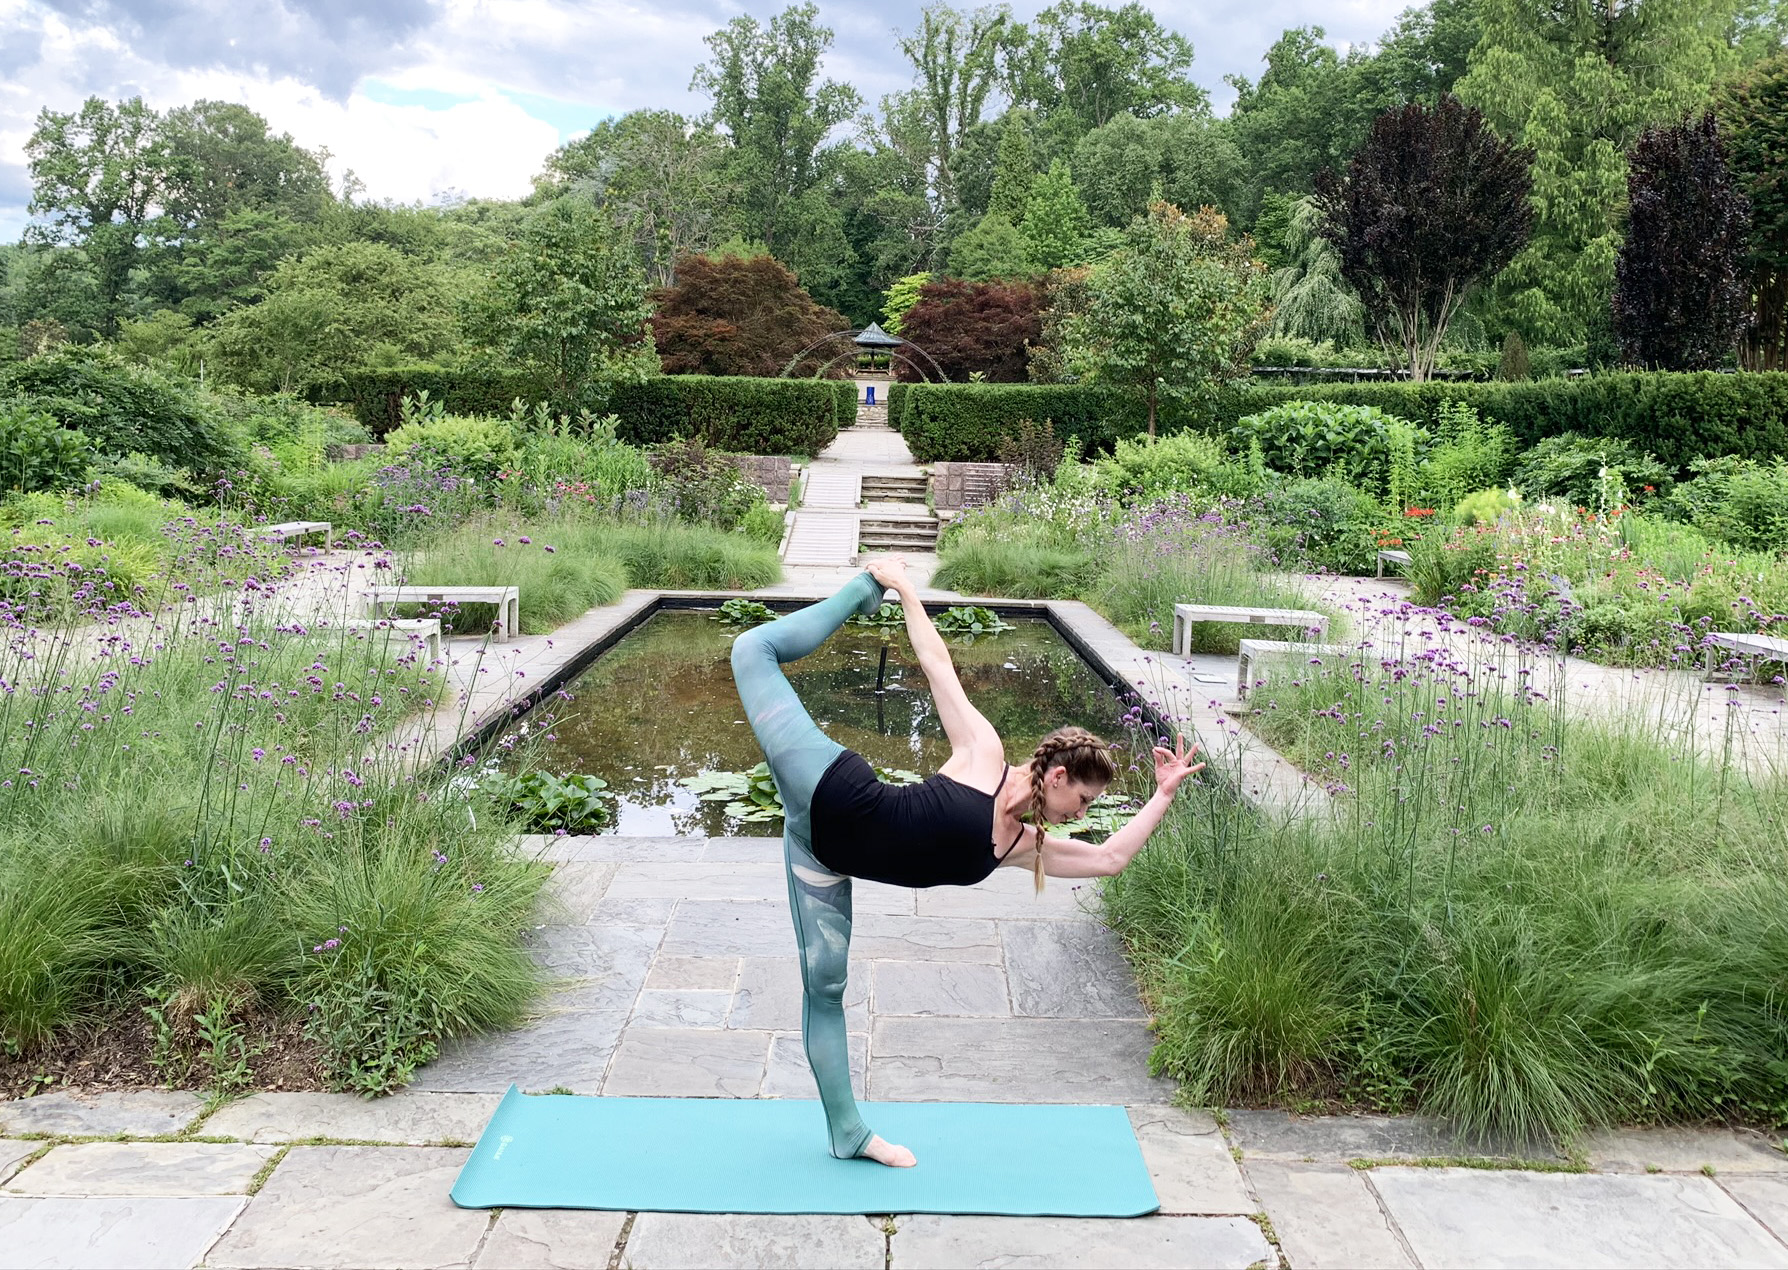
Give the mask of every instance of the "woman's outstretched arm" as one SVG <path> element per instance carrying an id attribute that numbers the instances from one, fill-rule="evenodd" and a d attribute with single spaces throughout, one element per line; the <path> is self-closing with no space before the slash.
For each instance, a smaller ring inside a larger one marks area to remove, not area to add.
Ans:
<path id="1" fill-rule="evenodd" d="M 1003 765 L 1003 747 L 998 734 L 968 699 L 957 676 L 947 646 L 925 610 L 917 589 L 907 575 L 904 558 L 891 557 L 869 562 L 867 568 L 877 581 L 895 590 L 903 606 L 907 632 L 938 709 L 940 720 L 953 749 L 953 759 L 966 756 L 970 761 L 992 759 Z"/>
<path id="2" fill-rule="evenodd" d="M 1188 747 L 1182 735 L 1172 750 L 1160 746 L 1153 748 L 1158 788 L 1137 814 L 1100 844 L 1050 836 L 1045 839 L 1045 872 L 1052 877 L 1075 878 L 1114 876 L 1129 865 L 1167 814 L 1180 784 L 1189 776 L 1204 768 L 1204 762 L 1193 763 L 1199 747 L 1195 744 Z M 1003 863 L 1030 869 L 1035 847 L 1027 846 L 1013 852 Z"/>

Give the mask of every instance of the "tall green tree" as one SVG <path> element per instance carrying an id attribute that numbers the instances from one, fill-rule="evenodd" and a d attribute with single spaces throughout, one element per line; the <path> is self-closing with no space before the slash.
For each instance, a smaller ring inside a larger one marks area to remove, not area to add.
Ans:
<path id="1" fill-rule="evenodd" d="M 1015 105 L 1032 108 L 1051 139 L 1051 150 L 1070 148 L 1081 135 L 1125 113 L 1148 116 L 1175 110 L 1209 111 L 1208 95 L 1187 77 L 1195 52 L 1187 38 L 1164 27 L 1150 10 L 1133 0 L 1115 9 L 1084 0 L 1061 0 L 1015 31 L 1003 70 L 1007 98 Z"/>
<path id="2" fill-rule="evenodd" d="M 938 202 L 947 208 L 956 202 L 953 156 L 965 132 L 979 122 L 998 73 L 998 56 L 1012 24 L 1010 10 L 1007 5 L 989 6 L 965 13 L 944 3 L 932 3 L 922 10 L 918 30 L 900 37 L 898 46 L 914 68 L 916 84 L 913 94 L 927 137 L 931 175 Z"/>
<path id="3" fill-rule="evenodd" d="M 1551 0 L 1480 0 L 1483 34 L 1456 89 L 1462 100 L 1481 109 L 1498 133 L 1534 150 L 1532 201 L 1537 215 L 1532 240 L 1496 284 L 1500 311 L 1531 342 L 1566 344 L 1582 341 L 1607 314 L 1626 201 L 1626 152 L 1647 125 L 1667 123 L 1706 106 L 1713 85 L 1734 60 L 1732 39 L 1742 0 L 1629 0 L 1624 4 L 1555 3 Z"/>
<path id="4" fill-rule="evenodd" d="M 160 138 L 167 151 L 167 164 L 160 197 L 161 209 L 180 236 L 217 227 L 234 212 L 250 211 L 279 215 L 297 223 L 315 222 L 333 197 L 325 169 L 328 152 L 305 150 L 288 134 L 272 132 L 266 119 L 247 106 L 227 101 L 201 100 L 166 112 L 159 125 Z"/>
<path id="5" fill-rule="evenodd" d="M 820 60 L 833 41 L 833 31 L 819 24 L 816 5 L 808 3 L 785 8 L 765 26 L 750 16 L 737 17 L 706 39 L 712 59 L 696 68 L 691 87 L 712 99 L 715 118 L 731 138 L 734 152 L 729 174 L 742 204 L 742 229 L 775 253 L 787 249 L 789 239 L 800 233 L 799 205 L 820 177 L 819 156 L 830 131 L 856 113 L 862 102 L 854 87 L 819 77 Z"/>
<path id="6" fill-rule="evenodd" d="M 76 113 L 42 110 L 25 148 L 34 191 L 29 210 L 37 220 L 26 229 L 26 240 L 43 246 L 75 248 L 75 254 L 58 257 L 59 271 L 76 274 L 75 289 L 92 297 L 82 312 L 56 314 L 110 338 L 132 306 L 133 272 L 139 265 L 166 186 L 170 157 L 157 114 L 136 97 L 115 105 L 91 96 Z"/>
<path id="7" fill-rule="evenodd" d="M 1144 119 L 1125 114 L 1082 136 L 1072 155 L 1072 173 L 1095 225 L 1122 228 L 1144 213 L 1157 196 L 1180 207 L 1215 206 L 1232 209 L 1242 173 L 1241 157 L 1226 133 L 1200 114 L 1177 113 Z"/>
<path id="8" fill-rule="evenodd" d="M 267 278 L 262 302 L 226 313 L 214 326 L 214 345 L 225 372 L 239 384 L 260 391 L 297 391 L 339 383 L 346 372 L 370 366 L 429 360 L 454 352 L 460 341 L 454 286 L 446 269 L 408 256 L 381 242 L 351 242 L 321 247 L 281 262 Z"/>
<path id="9" fill-rule="evenodd" d="M 1088 236 L 1091 225 L 1087 210 L 1067 164 L 1057 158 L 1032 187 L 1021 228 L 1032 263 L 1041 269 L 1049 270 L 1087 263 Z"/>
<path id="10" fill-rule="evenodd" d="M 987 213 L 1001 215 L 1012 225 L 1020 224 L 1026 212 L 1038 173 L 1029 138 L 1028 117 L 1024 112 L 1009 111 L 1003 122 L 991 189 L 986 205 Z"/>
<path id="11" fill-rule="evenodd" d="M 666 110 L 637 110 L 603 122 L 550 155 L 535 185 L 540 198 L 556 198 L 573 192 L 598 206 L 614 228 L 629 235 L 652 286 L 669 285 L 676 257 L 709 249 L 731 232 L 731 192 L 727 175 L 726 141 L 709 124 Z"/>
<path id="12" fill-rule="evenodd" d="M 1189 215 L 1160 201 L 1127 232 L 1125 247 L 1092 271 L 1087 307 L 1062 323 L 1067 365 L 1084 379 L 1127 388 L 1146 402 L 1149 436 L 1153 438 L 1163 401 L 1193 409 L 1213 398 L 1220 383 L 1247 372 L 1249 352 L 1270 317 L 1267 279 L 1247 237 L 1230 238 L 1226 217 L 1210 207 Z"/>
<path id="13" fill-rule="evenodd" d="M 1752 208 L 1747 255 L 1753 310 L 1752 319 L 1740 345 L 1743 362 L 1751 370 L 1788 370 L 1788 54 L 1779 54 L 1755 65 L 1722 93 L 1718 109 L 1727 134 L 1731 165 Z"/>
<path id="14" fill-rule="evenodd" d="M 601 406 L 608 385 L 637 380 L 659 368 L 646 323 L 649 313 L 644 276 L 633 254 L 631 242 L 585 200 L 568 195 L 541 206 L 527 219 L 520 237 L 494 271 L 483 293 L 468 305 L 466 333 L 505 362 L 535 369 L 551 383 L 554 397 L 563 405 Z"/>
<path id="15" fill-rule="evenodd" d="M 1030 277 L 1037 272 L 1026 237 L 1000 213 L 990 212 L 967 232 L 960 235 L 951 244 L 948 263 L 948 275 L 974 282 Z"/>
<path id="16" fill-rule="evenodd" d="M 1281 240 L 1284 263 L 1271 273 L 1274 313 L 1272 332 L 1277 335 L 1332 342 L 1343 348 L 1365 342 L 1364 310 L 1359 295 L 1342 274 L 1340 254 L 1322 232 L 1322 216 L 1313 199 L 1305 197 L 1290 204 Z"/>
<path id="17" fill-rule="evenodd" d="M 1530 153 L 1506 143 L 1489 128 L 1481 113 L 1448 94 L 1432 109 L 1416 102 L 1382 114 L 1342 174 L 1321 173 L 1315 198 L 1324 236 L 1335 246 L 1341 275 L 1357 290 L 1382 342 L 1400 350 L 1415 382 L 1428 378 L 1447 329 L 1476 286 L 1492 280 L 1525 245 L 1532 227 Z"/>

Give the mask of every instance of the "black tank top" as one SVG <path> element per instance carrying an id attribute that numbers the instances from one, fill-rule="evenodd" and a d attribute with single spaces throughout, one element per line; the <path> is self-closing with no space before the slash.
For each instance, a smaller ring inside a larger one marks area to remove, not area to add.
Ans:
<path id="1" fill-rule="evenodd" d="M 830 870 L 853 877 L 909 887 L 974 884 L 986 879 L 1005 857 L 995 854 L 992 838 L 995 796 L 967 786 L 939 772 L 917 785 L 884 785 L 863 757 L 848 749 L 832 762 L 816 787 L 810 807 L 813 855 Z"/>

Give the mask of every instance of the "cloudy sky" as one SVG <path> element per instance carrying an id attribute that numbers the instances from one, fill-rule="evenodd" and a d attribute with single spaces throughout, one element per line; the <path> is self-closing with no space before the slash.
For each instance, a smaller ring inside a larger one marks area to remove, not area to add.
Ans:
<path id="1" fill-rule="evenodd" d="M 23 148 L 40 108 L 72 112 L 91 94 L 114 100 L 138 94 L 159 110 L 206 98 L 242 101 L 307 147 L 327 147 L 334 177 L 351 168 L 371 197 L 423 202 L 454 191 L 476 196 L 520 196 L 551 149 L 609 115 L 644 106 L 699 112 L 707 103 L 688 92 L 691 69 L 707 55 L 702 38 L 742 12 L 766 19 L 782 5 L 694 0 L 633 4 L 615 0 L 0 0 L 0 241 L 15 241 L 25 222 L 30 186 Z M 1320 22 L 1336 45 L 1377 39 L 1409 0 L 1222 0 L 1216 4 L 1166 0 L 1150 5 L 1165 24 L 1191 38 L 1197 52 L 1193 74 L 1223 110 L 1233 95 L 1221 82 L 1225 74 L 1256 75 L 1264 50 L 1284 27 Z M 870 103 L 911 81 L 893 34 L 914 28 L 922 0 L 896 0 L 876 6 L 820 0 L 821 17 L 838 35 L 824 71 L 856 86 Z M 1017 15 L 1031 17 L 1043 3 L 1016 0 Z"/>

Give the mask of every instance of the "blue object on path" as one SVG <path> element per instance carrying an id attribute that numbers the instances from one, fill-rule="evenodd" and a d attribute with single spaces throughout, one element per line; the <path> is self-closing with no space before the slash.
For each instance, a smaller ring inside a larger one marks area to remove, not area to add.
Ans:
<path id="1" fill-rule="evenodd" d="M 872 384 L 866 386 L 866 405 L 871 406 L 875 405 L 875 386 Z"/>
<path id="2" fill-rule="evenodd" d="M 1122 1107 L 953 1103 L 864 1103 L 865 1117 L 885 1139 L 908 1146 L 920 1160 L 914 1169 L 893 1169 L 865 1160 L 837 1160 L 828 1155 L 825 1117 L 818 1101 L 597 1097 L 523 1094 L 511 1086 L 450 1192 L 459 1207 L 587 1208 L 627 1211 L 793 1214 L 968 1214 L 1132 1217 L 1154 1212 L 1159 1205 L 1129 1119 Z"/>

